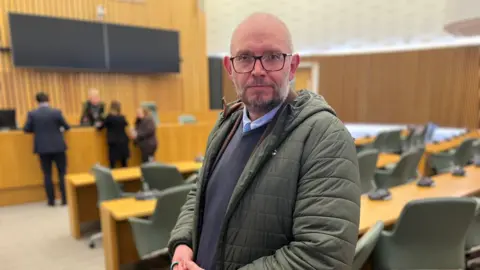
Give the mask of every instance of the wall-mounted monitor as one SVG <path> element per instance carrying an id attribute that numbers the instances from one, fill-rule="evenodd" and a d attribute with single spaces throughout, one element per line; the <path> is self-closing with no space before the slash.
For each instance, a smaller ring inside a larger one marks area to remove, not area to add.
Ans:
<path id="1" fill-rule="evenodd" d="M 179 43 L 179 32 L 157 29 L 108 24 L 107 32 L 109 63 L 109 70 L 113 72 L 179 72 L 180 68 Z"/>
<path id="2" fill-rule="evenodd" d="M 11 41 L 12 55 L 14 64 L 18 67 L 82 69 L 93 71 L 107 71 L 104 38 L 104 24 L 93 22 L 24 14 L 13 13 L 9 13 L 9 17 Z"/>

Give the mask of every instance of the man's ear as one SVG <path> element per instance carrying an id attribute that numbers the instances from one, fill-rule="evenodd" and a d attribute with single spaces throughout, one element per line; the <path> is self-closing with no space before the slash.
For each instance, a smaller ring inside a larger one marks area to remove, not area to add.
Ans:
<path id="1" fill-rule="evenodd" d="M 223 60 L 223 64 L 225 69 L 228 73 L 230 78 L 232 78 L 232 73 L 233 69 L 232 68 L 232 64 L 229 57 L 227 56 L 225 56 Z"/>
<path id="2" fill-rule="evenodd" d="M 300 63 L 300 56 L 297 54 L 295 54 L 291 56 L 292 58 L 290 64 L 290 69 L 289 80 L 291 81 L 295 78 L 295 74 L 298 67 Z"/>

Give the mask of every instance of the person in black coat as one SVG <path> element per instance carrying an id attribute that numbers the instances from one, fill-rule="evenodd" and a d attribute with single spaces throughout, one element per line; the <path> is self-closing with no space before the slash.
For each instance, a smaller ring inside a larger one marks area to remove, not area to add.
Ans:
<path id="1" fill-rule="evenodd" d="M 38 108 L 28 113 L 27 119 L 24 128 L 25 133 L 34 133 L 34 153 L 39 154 L 42 171 L 44 175 L 44 184 L 49 206 L 55 206 L 55 200 L 54 188 L 52 180 L 52 163 L 55 162 L 59 176 L 59 186 L 61 194 L 62 205 L 66 205 L 66 198 L 64 180 L 66 172 L 66 167 L 67 161 L 65 153 L 67 149 L 62 130 L 69 130 L 70 127 L 64 118 L 61 111 L 50 107 L 48 103 L 49 99 L 47 94 L 41 92 L 36 95 L 36 99 L 39 104 Z"/>
<path id="2" fill-rule="evenodd" d="M 120 161 L 121 167 L 127 167 L 127 161 L 130 156 L 129 145 L 129 138 L 126 133 L 126 127 L 129 125 L 125 118 L 121 113 L 121 104 L 117 101 L 112 101 L 109 113 L 103 122 L 97 124 L 97 129 L 101 130 L 106 127 L 107 133 L 108 152 L 109 156 L 110 168 L 115 168 L 118 161 Z"/>

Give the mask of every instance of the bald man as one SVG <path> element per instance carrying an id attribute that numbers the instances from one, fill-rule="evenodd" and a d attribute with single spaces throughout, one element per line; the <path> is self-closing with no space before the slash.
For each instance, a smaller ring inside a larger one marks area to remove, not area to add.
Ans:
<path id="1" fill-rule="evenodd" d="M 209 138 L 205 159 L 196 188 L 191 191 L 172 232 L 168 248 L 172 256 L 172 269 L 202 269 L 213 270 L 254 269 L 351 269 L 358 234 L 361 192 L 355 146 L 351 136 L 334 111 L 321 96 L 307 90 L 297 93 L 289 89 L 300 61 L 299 56 L 293 53 L 291 36 L 285 24 L 277 18 L 268 14 L 258 13 L 250 16 L 237 27 L 231 39 L 231 56 L 224 59 L 224 65 L 234 83 L 239 99 L 225 106 L 220 118 Z"/>

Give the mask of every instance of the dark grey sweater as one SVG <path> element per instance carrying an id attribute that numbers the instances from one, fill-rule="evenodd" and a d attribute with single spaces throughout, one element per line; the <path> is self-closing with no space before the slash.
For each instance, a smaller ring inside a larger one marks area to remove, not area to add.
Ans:
<path id="1" fill-rule="evenodd" d="M 218 239 L 221 227 L 228 204 L 236 184 L 246 165 L 254 149 L 265 130 L 267 125 L 255 129 L 244 133 L 241 123 L 235 134 L 229 143 L 214 169 L 212 174 L 207 184 L 206 193 L 200 237 L 196 262 L 200 267 L 206 270 L 215 270 L 215 261 Z"/>

